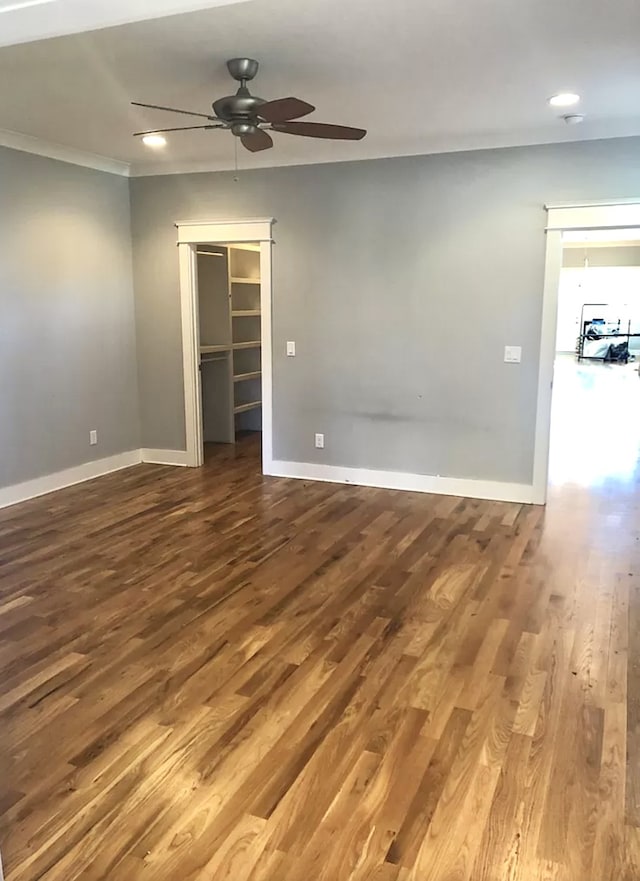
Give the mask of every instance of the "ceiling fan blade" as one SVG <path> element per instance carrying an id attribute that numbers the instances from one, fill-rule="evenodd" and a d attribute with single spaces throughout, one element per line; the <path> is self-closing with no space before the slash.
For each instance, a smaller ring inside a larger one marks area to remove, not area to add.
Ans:
<path id="1" fill-rule="evenodd" d="M 274 123 L 272 127 L 274 131 L 294 135 L 316 138 L 354 140 L 360 140 L 367 134 L 366 130 L 352 127 L 338 125 L 309 122 L 298 122 L 293 121 L 289 122 Z"/>
<path id="2" fill-rule="evenodd" d="M 261 129 L 257 129 L 255 132 L 243 135 L 240 138 L 243 145 L 246 149 L 252 152 L 256 152 L 268 149 L 273 146 L 273 140 L 267 132 Z"/>
<path id="3" fill-rule="evenodd" d="M 217 117 L 202 113 L 189 111 L 166 106 L 154 105 L 137 102 L 131 102 L 132 105 L 151 109 L 155 109 L 200 117 L 211 120 L 217 121 Z"/>
<path id="4" fill-rule="evenodd" d="M 315 107 L 308 103 L 294 97 L 288 97 L 267 102 L 259 106 L 258 111 L 259 117 L 269 122 L 284 122 L 304 116 L 314 111 Z"/>
<path id="5" fill-rule="evenodd" d="M 207 130 L 223 128 L 226 127 L 221 124 L 219 125 L 202 125 L 198 126 L 176 127 L 171 128 L 148 130 L 150 131 L 135 132 L 132 136 L 137 137 L 155 134 L 161 134 L 169 132 L 192 130 Z"/>

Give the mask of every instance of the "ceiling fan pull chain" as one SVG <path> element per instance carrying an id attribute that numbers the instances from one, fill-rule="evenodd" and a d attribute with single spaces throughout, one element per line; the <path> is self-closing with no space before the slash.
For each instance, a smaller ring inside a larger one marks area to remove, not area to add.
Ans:
<path id="1" fill-rule="evenodd" d="M 235 183 L 239 181 L 238 172 L 238 138 L 234 137 L 233 139 L 234 145 L 234 165 L 235 171 L 233 179 Z"/>

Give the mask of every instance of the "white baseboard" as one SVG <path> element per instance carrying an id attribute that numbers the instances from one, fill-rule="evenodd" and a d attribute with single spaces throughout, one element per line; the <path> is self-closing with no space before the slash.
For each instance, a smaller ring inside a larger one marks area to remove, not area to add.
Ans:
<path id="1" fill-rule="evenodd" d="M 48 475 L 30 480 L 11 486 L 0 489 L 0 508 L 5 507 L 110 473 L 140 463 L 140 449 L 130 451 L 87 463 Z"/>
<path id="2" fill-rule="evenodd" d="M 463 479 L 367 469 L 275 460 L 265 464 L 265 474 L 272 476 L 375 487 L 380 488 L 530 504 L 545 504 L 532 485 L 503 482 Z M 141 463 L 187 466 L 187 452 L 183 451 L 144 448 L 130 451 L 88 463 L 8 487 L 0 488 L 0 508 L 5 507 Z"/>
<path id="3" fill-rule="evenodd" d="M 151 449 L 136 449 L 130 451 L 83 464 L 65 470 L 0 489 L 0 508 L 5 507 L 101 476 L 142 462 L 167 465 L 184 466 L 188 465 L 186 451 Z"/>
<path id="4" fill-rule="evenodd" d="M 187 451 L 158 449 L 144 448 L 140 450 L 141 457 L 141 461 L 145 463 L 180 466 L 188 466 Z"/>
<path id="5" fill-rule="evenodd" d="M 268 474 L 273 476 L 367 486 L 379 488 L 449 495 L 471 498 L 531 504 L 539 504 L 533 485 L 424 475 L 401 472 L 334 466 L 318 464 L 275 460 L 270 463 Z"/>

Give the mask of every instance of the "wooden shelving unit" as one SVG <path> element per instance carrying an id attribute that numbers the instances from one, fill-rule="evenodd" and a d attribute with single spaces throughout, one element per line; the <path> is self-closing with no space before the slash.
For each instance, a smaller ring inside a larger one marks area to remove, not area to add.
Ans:
<path id="1" fill-rule="evenodd" d="M 237 250 L 242 250 L 254 252 L 258 254 L 260 253 L 260 244 L 251 242 L 238 242 L 234 243 L 232 247 Z"/>
<path id="2" fill-rule="evenodd" d="M 234 407 L 234 414 L 239 414 L 260 407 L 262 403 L 261 400 L 256 401 L 238 405 Z"/>
<path id="3" fill-rule="evenodd" d="M 260 245 L 239 243 L 222 246 L 200 245 L 197 250 L 199 290 L 200 336 L 200 368 L 203 409 L 203 434 L 205 441 L 234 443 L 236 431 L 242 429 L 257 430 L 261 429 L 261 362 Z"/>
<path id="4" fill-rule="evenodd" d="M 204 354 L 220 352 L 227 352 L 231 350 L 231 346 L 228 344 L 223 344 L 219 345 L 200 345 L 200 353 Z"/>
<path id="5" fill-rule="evenodd" d="M 242 374 L 238 374 L 234 375 L 233 379 L 234 383 L 247 381 L 259 378 L 261 377 L 261 370 L 256 370 L 258 371 L 253 371 Z"/>

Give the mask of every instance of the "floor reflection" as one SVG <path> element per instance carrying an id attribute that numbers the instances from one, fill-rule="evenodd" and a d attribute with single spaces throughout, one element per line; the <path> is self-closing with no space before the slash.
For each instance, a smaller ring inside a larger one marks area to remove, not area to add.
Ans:
<path id="1" fill-rule="evenodd" d="M 638 460 L 640 453 L 640 377 L 638 373 L 638 362 L 631 362 L 627 365 L 607 364 L 600 362 L 577 362 L 574 355 L 560 355 L 556 359 L 552 408 L 551 439 L 549 479 L 551 484 L 575 483 L 584 486 L 597 486 L 609 481 L 632 482 L 638 473 Z"/>

